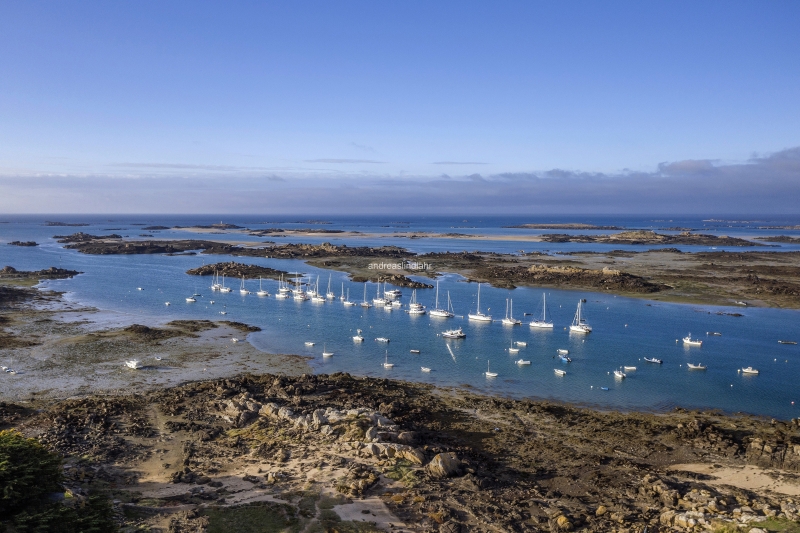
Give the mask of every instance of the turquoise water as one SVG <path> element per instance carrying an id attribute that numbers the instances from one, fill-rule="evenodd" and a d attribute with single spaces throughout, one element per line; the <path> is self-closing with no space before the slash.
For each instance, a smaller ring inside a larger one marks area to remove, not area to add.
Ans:
<path id="1" fill-rule="evenodd" d="M 0 245 L 0 265 L 10 264 L 19 269 L 37 269 L 56 265 L 85 272 L 74 279 L 49 282 L 45 286 L 66 291 L 69 299 L 103 309 L 127 313 L 133 321 L 159 322 L 180 318 L 237 320 L 262 327 L 263 331 L 249 335 L 250 342 L 266 351 L 306 355 L 317 372 L 344 371 L 362 375 L 390 377 L 446 385 L 468 386 L 480 391 L 516 397 L 546 398 L 621 409 L 715 408 L 785 418 L 800 417 L 800 346 L 778 345 L 777 339 L 800 340 L 797 311 L 669 304 L 588 292 L 547 290 L 548 306 L 557 327 L 552 331 L 531 330 L 523 313 L 539 314 L 543 290 L 520 288 L 511 291 L 482 286 L 480 307 L 498 320 L 504 316 L 506 298 L 514 298 L 514 315 L 525 323 L 515 327 L 471 322 L 462 317 L 475 308 L 477 285 L 448 274 L 440 279 L 440 298 L 444 301 L 449 290 L 457 316 L 452 319 L 409 315 L 403 311 L 343 306 L 339 300 L 322 304 L 238 294 L 238 280 L 229 280 L 235 292 L 223 294 L 210 291 L 211 279 L 185 275 L 186 270 L 206 263 L 233 260 L 319 276 L 323 290 L 331 273 L 333 291 L 339 295 L 343 281 L 352 301 L 361 302 L 364 284 L 351 283 L 343 273 L 314 269 L 299 261 L 217 256 L 88 256 L 60 248 L 49 236 L 80 231 L 95 233 L 122 225 L 104 221 L 88 228 L 51 228 L 27 220 L 0 226 L 1 240 L 34 239 L 44 244 L 33 249 Z M 586 336 L 566 332 L 580 298 L 586 298 L 585 314 L 595 331 Z M 443 330 L 462 326 L 467 334 L 466 340 L 445 340 L 439 335 Z M 702 347 L 686 347 L 675 341 L 690 332 L 705 341 Z M 434 289 L 417 291 L 418 301 L 432 308 Z M 636 366 L 623 381 L 614 379 L 613 370 L 623 365 Z M 761 371 L 759 376 L 742 376 L 736 369 L 751 365 Z M 570 350 L 571 363 L 562 363 L 555 355 L 558 348 Z M 512 341 L 528 342 L 516 355 L 506 351 Z M 364 330 L 365 343 L 357 344 L 351 340 L 357 328 Z M 686 363 L 704 363 L 707 371 L 688 371 Z M 500 248 L 517 249 L 520 243 L 492 242 Z M 664 359 L 662 366 L 644 362 L 644 356 Z M 186 295 L 201 294 L 196 304 L 185 303 Z M 498 377 L 485 378 L 487 360 Z M 386 369 L 382 366 L 387 351 L 394 368 Z M 336 355 L 325 359 L 320 356 L 324 346 Z M 274 295 L 276 282 L 268 280 L 264 286 Z M 516 366 L 515 359 L 531 360 L 531 366 Z M 376 285 L 368 284 L 368 299 L 374 298 Z M 391 338 L 389 345 L 373 341 L 378 336 Z M 258 281 L 246 282 L 250 291 L 258 290 Z M 410 299 L 411 290 L 403 289 L 403 303 Z M 564 377 L 555 375 L 554 367 L 568 371 Z M 434 369 L 430 374 L 421 372 L 421 365 Z M 474 248 L 487 249 L 486 242 L 479 242 Z M 707 336 L 705 332 L 721 332 L 722 336 Z M 739 318 L 724 313 L 742 313 Z"/>

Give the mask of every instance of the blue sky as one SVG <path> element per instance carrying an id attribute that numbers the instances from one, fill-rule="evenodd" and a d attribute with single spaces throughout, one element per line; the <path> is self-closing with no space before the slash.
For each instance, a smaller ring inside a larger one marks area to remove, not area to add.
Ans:
<path id="1" fill-rule="evenodd" d="M 259 210 L 258 198 L 285 198 L 273 207 L 320 209 L 332 193 L 348 199 L 450 180 L 516 193 L 507 176 L 546 179 L 554 194 L 577 176 L 619 196 L 604 196 L 611 206 L 626 209 L 631 180 L 650 192 L 649 200 L 657 206 L 667 181 L 681 179 L 715 188 L 735 187 L 738 195 L 710 207 L 715 211 L 743 210 L 766 174 L 800 195 L 800 112 L 800 2 L 366 2 L 56 2 L 7 1 L 0 6 L 0 212 L 73 210 L 142 212 L 154 208 L 147 191 L 167 190 L 193 197 L 186 209 L 221 211 L 192 188 L 202 187 L 211 198 L 217 185 L 235 199 L 238 210 Z M 598 193 L 585 186 L 586 195 L 563 201 L 578 211 L 597 204 Z M 520 209 L 549 206 L 548 198 L 532 192 L 514 200 Z M 492 211 L 503 202 L 487 199 L 464 208 Z M 788 159 L 779 173 L 762 172 L 764 164 Z M 783 212 L 800 208 L 784 201 Z M 663 173 L 669 165 L 681 175 Z"/>

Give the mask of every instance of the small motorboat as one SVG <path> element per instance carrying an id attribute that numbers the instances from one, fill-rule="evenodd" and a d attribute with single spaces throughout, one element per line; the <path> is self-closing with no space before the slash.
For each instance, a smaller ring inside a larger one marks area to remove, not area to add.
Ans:
<path id="1" fill-rule="evenodd" d="M 569 363 L 572 362 L 571 358 L 567 356 L 561 355 L 563 356 L 559 356 L 560 360 L 565 363 Z"/>
<path id="2" fill-rule="evenodd" d="M 750 366 L 745 368 L 740 369 L 741 374 L 759 375 L 759 371 Z"/>
<path id="3" fill-rule="evenodd" d="M 557 352 L 560 355 L 565 355 L 569 354 L 569 350 L 565 349 L 558 349 Z"/>
<path id="4" fill-rule="evenodd" d="M 707 366 L 700 363 L 696 364 L 687 363 L 688 368 L 691 370 L 706 370 Z"/>
<path id="5" fill-rule="evenodd" d="M 695 339 L 692 339 L 691 334 L 690 332 L 686 337 L 683 338 L 683 343 L 684 345 L 693 346 L 702 346 L 703 342 L 703 341 Z"/>
<path id="6" fill-rule="evenodd" d="M 314 342 L 307 341 L 307 342 L 303 343 L 307 346 L 314 346 L 315 344 Z"/>
<path id="7" fill-rule="evenodd" d="M 390 339 L 388 338 L 383 337 L 379 337 L 375 339 L 375 341 L 380 342 L 386 343 L 390 342 Z"/>
<path id="8" fill-rule="evenodd" d="M 141 287 L 137 287 L 137 290 L 140 291 L 145 290 Z"/>
<path id="9" fill-rule="evenodd" d="M 166 303 L 165 301 L 165 306 L 170 306 L 171 304 L 171 303 L 167 301 Z"/>
<path id="10" fill-rule="evenodd" d="M 465 338 L 466 334 L 463 331 L 461 327 L 457 329 L 449 330 L 442 332 L 442 337 L 447 338 Z"/>
<path id="11" fill-rule="evenodd" d="M 657 364 L 661 364 L 664 362 L 660 359 L 656 358 L 649 358 L 645 357 L 644 360 L 645 361 L 651 363 Z"/>
<path id="12" fill-rule="evenodd" d="M 520 365 L 530 365 L 532 361 L 528 360 L 518 359 L 520 360 L 515 361 L 515 364 Z"/>
<path id="13" fill-rule="evenodd" d="M 189 303 L 193 303 L 196 302 L 196 299 L 192 296 L 193 297 L 188 297 L 184 300 Z"/>
<path id="14" fill-rule="evenodd" d="M 364 337 L 362 335 L 362 331 L 361 329 L 357 329 L 357 335 L 352 337 L 353 341 L 356 342 L 362 342 L 364 341 Z"/>
<path id="15" fill-rule="evenodd" d="M 609 391 L 609 388 L 607 387 L 601 387 L 601 390 L 605 391 Z"/>
<path id="16" fill-rule="evenodd" d="M 516 346 L 525 347 L 527 346 L 527 342 L 523 341 L 515 341 Z"/>
<path id="17" fill-rule="evenodd" d="M 783 340 L 778 340 L 778 343 L 788 345 L 796 345 L 798 344 L 797 341 Z"/>
<path id="18" fill-rule="evenodd" d="M 626 371 L 634 371 L 637 369 L 636 366 L 623 366 L 623 370 Z"/>
<path id="19" fill-rule="evenodd" d="M 621 370 L 617 369 L 619 370 L 615 370 L 614 373 L 615 378 L 622 379 L 626 378 L 627 377 L 625 373 Z"/>
<path id="20" fill-rule="evenodd" d="M 565 371 L 561 369 L 554 369 L 555 374 L 559 376 L 562 376 L 566 375 L 566 371 Z"/>
<path id="21" fill-rule="evenodd" d="M 416 354 L 420 354 L 420 350 L 416 349 L 412 349 L 411 348 L 410 353 Z"/>
<path id="22" fill-rule="evenodd" d="M 427 373 L 431 372 L 431 368 L 422 366 L 424 367 L 421 367 L 421 371 Z"/>
<path id="23" fill-rule="evenodd" d="M 720 332 L 707 332 L 707 335 L 714 336 L 722 336 L 722 333 Z"/>

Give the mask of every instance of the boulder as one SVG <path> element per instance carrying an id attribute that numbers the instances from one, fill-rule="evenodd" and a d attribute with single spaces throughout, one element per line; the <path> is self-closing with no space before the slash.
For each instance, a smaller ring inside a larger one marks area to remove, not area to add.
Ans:
<path id="1" fill-rule="evenodd" d="M 444 478 L 453 476 L 457 474 L 461 466 L 461 461 L 452 453 L 439 453 L 434 457 L 426 467 L 426 471 L 434 478 Z"/>

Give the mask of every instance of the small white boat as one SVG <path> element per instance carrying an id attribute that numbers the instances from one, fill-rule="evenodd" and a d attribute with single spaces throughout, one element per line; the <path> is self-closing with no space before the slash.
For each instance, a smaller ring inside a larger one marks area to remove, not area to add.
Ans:
<path id="1" fill-rule="evenodd" d="M 526 360 L 520 359 L 514 362 L 518 365 L 530 365 L 531 363 L 531 361 L 530 360 Z"/>
<path id="2" fill-rule="evenodd" d="M 453 329 L 442 332 L 442 337 L 447 338 L 465 338 L 466 335 L 461 328 Z"/>
<path id="3" fill-rule="evenodd" d="M 379 306 L 383 306 L 386 304 L 388 300 L 383 297 L 382 298 L 380 293 L 381 289 L 381 284 L 377 282 L 377 291 L 376 296 L 372 301 L 374 305 Z"/>
<path id="4" fill-rule="evenodd" d="M 192 303 L 196 302 L 196 299 L 193 297 L 187 297 L 185 302 Z"/>
<path id="5" fill-rule="evenodd" d="M 617 369 L 619 370 L 615 370 L 614 373 L 615 378 L 622 379 L 626 378 L 627 377 L 625 373 L 621 370 Z"/>
<path id="6" fill-rule="evenodd" d="M 390 342 L 390 339 L 388 338 L 383 337 L 379 337 L 374 339 L 376 340 L 374 341 L 386 343 Z"/>
<path id="7" fill-rule="evenodd" d="M 220 313 L 221 315 L 225 315 L 228 313 L 225 311 L 221 311 Z"/>
<path id="8" fill-rule="evenodd" d="M 353 341 L 356 342 L 362 342 L 364 341 L 364 337 L 362 335 L 362 330 L 360 329 L 357 330 L 357 335 L 352 337 Z"/>
<path id="9" fill-rule="evenodd" d="M 250 292 L 250 291 L 246 289 L 245 284 L 245 278 L 246 277 L 242 276 L 240 288 L 240 294 L 246 295 L 251 293 Z"/>
<path id="10" fill-rule="evenodd" d="M 752 367 L 741 368 L 740 372 L 743 374 L 758 375 L 760 372 Z"/>
<path id="11" fill-rule="evenodd" d="M 141 287 L 137 287 L 137 290 L 140 291 L 145 290 Z"/>
<path id="12" fill-rule="evenodd" d="M 490 371 L 489 362 L 487 359 L 487 371 L 483 374 L 487 377 L 497 377 L 498 375 L 497 373 L 493 372 Z"/>
<path id="13" fill-rule="evenodd" d="M 386 352 L 385 358 L 385 362 L 383 363 L 383 367 L 386 368 L 392 368 L 394 365 L 394 363 L 389 363 L 388 360 L 388 349 Z"/>
<path id="14" fill-rule="evenodd" d="M 412 349 L 411 348 L 410 353 L 416 354 L 420 354 L 420 350 L 416 349 Z"/>
<path id="15" fill-rule="evenodd" d="M 169 302 L 165 302 L 165 306 L 169 306 L 172 304 Z"/>
<path id="16" fill-rule="evenodd" d="M 591 332 L 592 330 L 591 326 L 588 324 L 583 316 L 582 310 L 582 306 L 583 300 L 579 300 L 576 313 L 574 317 L 573 322 L 570 326 L 570 330 L 571 332 L 587 334 Z"/>
<path id="17" fill-rule="evenodd" d="M 703 342 L 702 340 L 692 339 L 691 334 L 690 332 L 687 336 L 682 339 L 684 345 L 693 346 L 702 346 Z"/>
<path id="18" fill-rule="evenodd" d="M 129 368 L 134 369 L 140 369 L 141 367 L 140 361 L 135 359 L 131 359 L 133 360 L 129 360 L 125 361 L 125 365 Z"/>
<path id="19" fill-rule="evenodd" d="M 537 319 L 530 322 L 529 326 L 533 328 L 548 329 L 553 329 L 553 322 L 547 320 L 546 307 L 546 294 L 543 294 L 543 298 L 542 315 L 541 319 Z"/>
<path id="20" fill-rule="evenodd" d="M 431 372 L 431 368 L 422 366 L 424 367 L 421 367 L 421 371 L 424 372 L 428 373 Z"/>
<path id="21" fill-rule="evenodd" d="M 402 295 L 401 291 L 397 289 L 388 290 L 387 291 L 385 287 L 386 283 L 384 283 L 384 298 L 388 298 L 393 300 L 398 298 Z"/>
<path id="22" fill-rule="evenodd" d="M 320 294 L 315 294 L 311 299 L 312 302 L 317 303 L 322 303 L 326 302 L 326 298 L 325 298 Z"/>
<path id="23" fill-rule="evenodd" d="M 637 369 L 636 366 L 623 366 L 623 370 L 626 371 L 634 371 Z"/>
<path id="24" fill-rule="evenodd" d="M 569 354 L 569 350 L 565 349 L 557 349 L 557 354 L 562 355 L 567 355 Z"/>
<path id="25" fill-rule="evenodd" d="M 513 341 L 511 345 L 508 349 L 508 352 L 514 354 L 519 352 L 519 348 L 515 347 L 513 343 Z"/>
<path id="26" fill-rule="evenodd" d="M 212 305 L 216 302 L 212 300 L 208 302 L 210 303 L 208 304 Z"/>
<path id="27" fill-rule="evenodd" d="M 481 312 L 480 307 L 480 289 L 481 285 L 479 282 L 478 286 L 477 301 L 477 305 L 476 312 L 468 314 L 468 319 L 480 322 L 491 322 L 492 320 L 491 315 L 488 315 Z"/>
<path id="28" fill-rule="evenodd" d="M 565 370 L 559 369 L 554 369 L 555 374 L 559 376 L 563 376 L 566 375 L 567 372 Z"/>
<path id="29" fill-rule="evenodd" d="M 347 298 L 345 298 L 345 293 L 344 284 L 342 281 L 341 288 L 341 294 L 339 298 L 339 299 L 343 301 Z M 348 291 L 348 298 L 346 299 L 349 299 L 349 288 Z"/>
<path id="30" fill-rule="evenodd" d="M 314 346 L 315 344 L 314 342 L 307 341 L 307 342 L 303 343 L 307 346 Z"/>
<path id="31" fill-rule="evenodd" d="M 342 298 L 344 307 L 345 306 L 353 306 L 357 305 L 353 302 L 349 300 L 349 287 L 347 290 L 347 296 L 346 298 Z"/>
<path id="32" fill-rule="evenodd" d="M 521 320 L 513 318 L 513 299 L 506 299 L 506 317 L 501 321 L 503 325 L 509 325 L 513 326 L 522 324 Z"/>
<path id="33" fill-rule="evenodd" d="M 656 358 L 649 358 L 645 357 L 644 360 L 645 361 L 651 363 L 657 364 L 661 364 L 664 362 L 660 359 Z"/>
<path id="34" fill-rule="evenodd" d="M 324 344 L 322 355 L 324 357 L 330 357 L 334 355 L 334 353 L 326 350 L 326 345 Z"/>
<path id="35" fill-rule="evenodd" d="M 222 278 L 222 282 L 218 290 L 223 293 L 229 293 L 233 290 L 229 287 L 225 287 L 224 283 L 224 279 L 225 277 L 223 273 Z"/>
<path id="36" fill-rule="evenodd" d="M 700 363 L 696 364 L 687 363 L 688 368 L 691 370 L 706 370 L 707 366 Z"/>
<path id="37" fill-rule="evenodd" d="M 522 347 L 526 347 L 527 346 L 527 342 L 523 341 L 517 341 L 514 343 L 518 346 Z"/>
<path id="38" fill-rule="evenodd" d="M 256 294 L 261 297 L 267 297 L 271 295 L 267 292 L 267 291 L 263 289 L 262 284 L 262 279 L 263 278 L 259 277 L 259 290 Z"/>
<path id="39" fill-rule="evenodd" d="M 309 298 L 305 291 L 302 290 L 302 288 L 297 288 L 297 289 L 293 291 L 293 299 L 297 301 L 304 301 L 309 299 Z"/>

